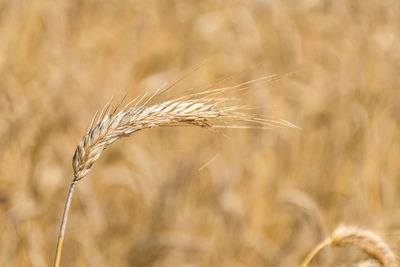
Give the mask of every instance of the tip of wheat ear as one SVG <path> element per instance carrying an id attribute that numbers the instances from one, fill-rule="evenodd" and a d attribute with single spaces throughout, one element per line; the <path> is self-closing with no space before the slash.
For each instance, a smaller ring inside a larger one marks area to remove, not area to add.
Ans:
<path id="1" fill-rule="evenodd" d="M 345 247 L 346 246 L 353 246 L 358 247 L 377 260 L 385 267 L 398 267 L 397 257 L 390 248 L 383 240 L 380 236 L 373 232 L 368 230 L 363 230 L 356 227 L 350 227 L 341 225 L 332 233 L 331 238 L 332 245 L 337 246 Z"/>
<path id="2" fill-rule="evenodd" d="M 92 166 L 99 157 L 105 148 L 120 138 L 128 136 L 137 131 L 148 128 L 157 127 L 180 126 L 217 127 L 234 128 L 253 127 L 262 128 L 279 127 L 283 126 L 294 127 L 296 126 L 285 121 L 279 121 L 269 120 L 262 117 L 247 113 L 248 110 L 244 107 L 233 104 L 232 99 L 224 97 L 218 97 L 218 94 L 223 93 L 226 88 L 216 89 L 186 96 L 152 105 L 148 105 L 152 97 L 144 97 L 135 103 L 129 104 L 123 108 L 112 110 L 108 103 L 99 116 L 94 117 L 88 131 L 83 137 L 76 149 L 73 159 L 74 181 L 78 181 L 87 175 Z"/>
<path id="3" fill-rule="evenodd" d="M 303 262 L 302 267 L 306 267 L 320 250 L 321 250 L 325 247 L 330 246 L 346 247 L 351 246 L 358 247 L 369 255 L 374 258 L 384 267 L 398 267 L 398 261 L 396 256 L 387 244 L 383 240 L 380 236 L 375 233 L 371 231 L 365 230 L 360 229 L 356 227 L 340 225 L 341 226 L 337 227 L 327 239 L 323 241 L 314 248 Z"/>

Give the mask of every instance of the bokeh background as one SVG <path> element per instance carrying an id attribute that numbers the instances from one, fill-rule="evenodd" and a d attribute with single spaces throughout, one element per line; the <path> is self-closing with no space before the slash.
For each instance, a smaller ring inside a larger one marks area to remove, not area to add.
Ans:
<path id="1" fill-rule="evenodd" d="M 113 95 L 117 102 L 125 96 L 127 100 L 155 90 L 165 83 L 171 84 L 199 66 L 202 66 L 166 93 L 172 98 L 191 90 L 228 86 L 271 74 L 282 75 L 280 80 L 272 83 L 256 83 L 248 90 L 235 95 L 264 116 L 287 120 L 299 126 L 301 130 L 286 128 L 271 130 L 252 129 L 211 131 L 192 127 L 153 129 L 140 132 L 119 141 L 106 150 L 87 177 L 78 184 L 73 200 L 62 258 L 63 266 L 297 266 L 311 249 L 342 222 L 377 232 L 397 251 L 400 246 L 400 2 L 396 0 L 369 1 L 325 0 L 260 0 L 234 1 L 212 0 L 83 1 L 75 0 L 43 1 L 1 0 L 0 5 L 0 266 L 50 266 L 53 261 L 59 225 L 69 184 L 72 178 L 71 156 L 94 115 Z M 324 249 L 311 266 L 349 266 L 368 257 L 357 248 Z"/>

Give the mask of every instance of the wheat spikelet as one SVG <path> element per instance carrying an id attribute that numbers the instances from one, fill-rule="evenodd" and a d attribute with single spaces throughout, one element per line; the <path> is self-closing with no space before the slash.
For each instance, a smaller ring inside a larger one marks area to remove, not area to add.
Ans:
<path id="1" fill-rule="evenodd" d="M 238 128 L 248 127 L 244 123 L 251 123 L 263 128 L 267 127 L 292 126 L 289 122 L 269 120 L 256 116 L 245 113 L 246 109 L 245 107 L 232 104 L 233 99 L 225 97 L 215 97 L 215 95 L 225 92 L 232 87 L 216 89 L 186 96 L 154 105 L 147 105 L 154 95 L 150 97 L 142 104 L 143 99 L 118 111 L 115 108 L 112 112 L 108 112 L 109 106 L 108 104 L 98 119 L 94 118 L 88 131 L 83 137 L 76 149 L 73 159 L 74 180 L 77 181 L 85 177 L 94 163 L 100 156 L 103 150 L 109 145 L 121 138 L 143 129 L 156 127 L 187 126 Z"/>
<path id="2" fill-rule="evenodd" d="M 302 267 L 306 267 L 311 261 L 319 251 L 328 246 L 336 246 L 341 247 L 354 246 L 359 248 L 365 252 L 370 256 L 375 259 L 384 267 L 398 267 L 397 257 L 392 251 L 388 245 L 382 240 L 382 238 L 375 233 L 371 231 L 365 230 L 360 229 L 356 227 L 351 227 L 340 225 L 327 239 L 323 241 L 319 244 L 313 249 L 302 263 Z"/>

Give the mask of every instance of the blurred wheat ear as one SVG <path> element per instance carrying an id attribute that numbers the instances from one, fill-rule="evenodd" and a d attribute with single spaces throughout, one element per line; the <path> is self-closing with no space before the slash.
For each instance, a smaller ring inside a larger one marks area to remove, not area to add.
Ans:
<path id="1" fill-rule="evenodd" d="M 370 231 L 364 230 L 354 227 L 349 227 L 341 225 L 332 233 L 330 237 L 319 243 L 308 255 L 303 262 L 301 266 L 304 267 L 308 266 L 314 257 L 324 248 L 328 246 L 334 246 L 343 247 L 354 246 L 359 248 L 365 252 L 370 256 L 375 259 L 379 262 L 381 266 L 386 267 L 398 267 L 398 262 L 396 256 L 387 244 L 375 233 Z"/>
<path id="2" fill-rule="evenodd" d="M 197 126 L 207 128 L 266 128 L 287 126 L 292 127 L 296 126 L 285 121 L 268 120 L 260 116 L 248 113 L 248 108 L 235 104 L 235 99 L 227 96 L 229 92 L 245 89 L 255 82 L 270 81 L 277 76 L 266 76 L 261 78 L 233 86 L 199 92 L 156 104 L 150 104 L 163 90 L 159 90 L 150 95 L 145 95 L 141 99 L 132 101 L 124 107 L 111 108 L 110 102 L 106 105 L 100 115 L 94 117 L 87 132 L 77 147 L 73 159 L 74 177 L 70 187 L 60 228 L 54 266 L 59 266 L 66 225 L 72 197 L 77 182 L 86 176 L 95 162 L 109 145 L 121 138 L 143 129 L 158 127 L 185 126 Z"/>

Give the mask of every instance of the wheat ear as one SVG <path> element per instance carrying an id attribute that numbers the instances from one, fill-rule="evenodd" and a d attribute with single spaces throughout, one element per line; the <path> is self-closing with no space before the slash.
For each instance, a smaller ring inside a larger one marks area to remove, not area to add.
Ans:
<path id="1" fill-rule="evenodd" d="M 350 227 L 341 225 L 326 239 L 317 245 L 308 255 L 303 262 L 301 266 L 304 267 L 308 266 L 312 260 L 324 247 L 331 246 L 345 247 L 350 246 L 354 246 L 359 248 L 375 259 L 384 267 L 398 267 L 397 257 L 392 251 L 388 245 L 382 240 L 382 238 L 375 233 L 367 230 L 362 230 L 356 227 Z"/>
<path id="2" fill-rule="evenodd" d="M 248 109 L 242 106 L 234 105 L 231 98 L 219 96 L 230 90 L 235 89 L 246 89 L 252 82 L 270 80 L 271 77 L 263 77 L 256 80 L 243 83 L 235 86 L 209 90 L 194 94 L 187 95 L 182 97 L 157 104 L 150 105 L 151 100 L 161 92 L 158 91 L 149 96 L 146 95 L 137 101 L 133 101 L 122 108 L 117 107 L 112 109 L 108 103 L 99 116 L 95 115 L 88 130 L 77 147 L 73 159 L 73 163 L 74 177 L 69 190 L 61 224 L 57 246 L 54 267 L 59 266 L 66 225 L 72 197 L 76 183 L 87 175 L 93 165 L 107 147 L 114 142 L 121 138 L 143 129 L 158 127 L 183 126 L 197 126 L 209 128 L 217 127 L 230 128 L 246 128 L 251 127 L 264 128 L 284 126 L 296 127 L 285 121 L 277 121 L 265 119 L 261 117 L 248 114 Z"/>

